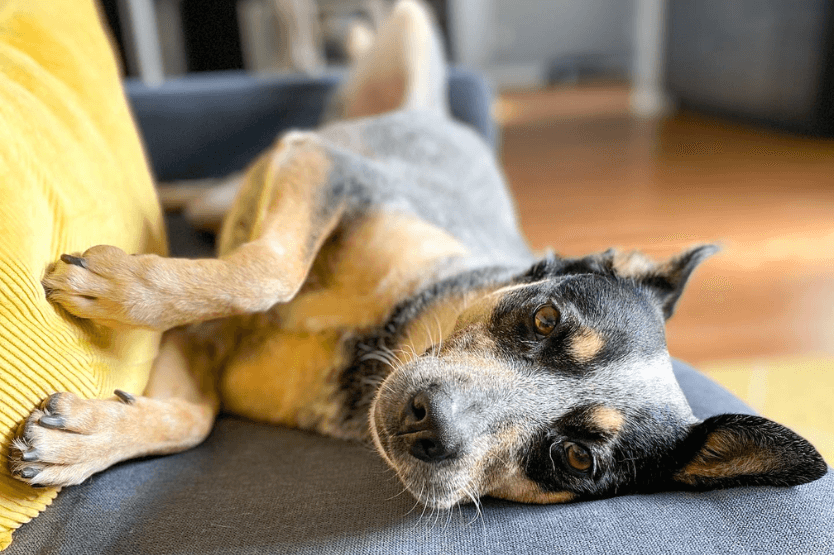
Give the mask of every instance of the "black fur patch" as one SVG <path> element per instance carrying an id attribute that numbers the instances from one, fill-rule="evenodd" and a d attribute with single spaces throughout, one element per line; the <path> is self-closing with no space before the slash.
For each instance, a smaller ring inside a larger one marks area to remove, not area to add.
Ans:
<path id="1" fill-rule="evenodd" d="M 592 274 L 603 276 L 614 277 L 612 258 L 605 253 L 574 259 L 562 258 L 555 255 L 550 255 L 535 264 L 526 272 L 519 277 L 519 282 L 533 282 L 567 275 Z"/>
<path id="2" fill-rule="evenodd" d="M 547 491 L 572 491 L 585 498 L 595 498 L 627 493 L 667 490 L 672 468 L 678 468 L 677 447 L 684 439 L 687 427 L 669 412 L 640 410 L 628 413 L 621 431 L 614 436 L 596 426 L 591 417 L 593 404 L 572 410 L 538 434 L 523 457 L 523 465 L 528 477 Z M 587 476 L 578 476 L 568 468 L 560 449 L 565 441 L 578 442 L 594 454 L 595 461 L 593 473 Z"/>

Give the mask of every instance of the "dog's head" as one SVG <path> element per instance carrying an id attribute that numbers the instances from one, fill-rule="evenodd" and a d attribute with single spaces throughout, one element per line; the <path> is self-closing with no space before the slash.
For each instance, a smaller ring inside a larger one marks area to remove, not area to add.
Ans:
<path id="1" fill-rule="evenodd" d="M 778 424 L 756 416 L 728 415 L 696 420 L 673 374 L 665 340 L 664 322 L 672 313 L 686 281 L 696 265 L 716 250 L 712 246 L 697 247 L 659 265 L 638 254 L 622 255 L 612 251 L 580 259 L 547 258 L 504 287 L 487 293 L 458 314 L 451 333 L 423 354 L 396 368 L 380 387 L 371 409 L 371 429 L 375 444 L 409 490 L 424 504 L 441 509 L 485 495 L 525 502 L 548 503 L 634 492 L 687 488 L 706 489 L 748 484 L 796 485 L 821 477 L 828 468 L 810 443 Z"/>

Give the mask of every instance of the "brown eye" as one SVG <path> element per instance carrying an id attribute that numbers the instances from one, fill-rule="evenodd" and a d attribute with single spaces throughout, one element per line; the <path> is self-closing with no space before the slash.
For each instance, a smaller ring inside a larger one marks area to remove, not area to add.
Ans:
<path id="1" fill-rule="evenodd" d="M 548 335 L 555 329 L 559 322 L 560 316 L 559 312 L 553 307 L 549 305 L 539 307 L 534 316 L 534 324 L 536 332 L 541 335 Z"/>
<path id="2" fill-rule="evenodd" d="M 588 472 L 592 466 L 593 460 L 587 449 L 573 442 L 564 442 L 563 446 L 567 463 L 575 470 L 582 472 Z"/>

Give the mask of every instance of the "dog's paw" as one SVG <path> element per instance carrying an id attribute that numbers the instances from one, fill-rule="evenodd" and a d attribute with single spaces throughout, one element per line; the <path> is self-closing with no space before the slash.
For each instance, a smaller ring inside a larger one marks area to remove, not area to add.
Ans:
<path id="1" fill-rule="evenodd" d="M 32 412 L 13 441 L 9 459 L 10 471 L 14 477 L 33 486 L 63 486 L 79 484 L 93 474 L 105 469 L 122 459 L 123 444 L 125 440 L 118 431 L 136 402 L 135 397 L 117 390 L 117 400 L 82 399 L 71 393 L 56 393 L 47 398 L 40 407 Z"/>
<path id="2" fill-rule="evenodd" d="M 117 247 L 101 245 L 90 248 L 80 256 L 65 254 L 48 270 L 42 284 L 48 300 L 57 303 L 72 314 L 78 317 L 93 320 L 109 327 L 130 326 L 157 328 L 159 308 L 155 300 L 153 283 L 149 276 L 149 269 L 154 255 L 144 255 L 132 256 Z"/>

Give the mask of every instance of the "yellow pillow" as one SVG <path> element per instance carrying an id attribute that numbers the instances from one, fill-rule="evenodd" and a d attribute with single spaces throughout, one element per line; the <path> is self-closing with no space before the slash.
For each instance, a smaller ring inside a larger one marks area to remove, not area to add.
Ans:
<path id="1" fill-rule="evenodd" d="M 163 221 L 144 154 L 122 91 L 118 68 L 92 0 L 3 0 L 0 4 L 0 550 L 10 544 L 12 531 L 42 511 L 58 493 L 56 488 L 34 489 L 12 478 L 7 467 L 10 441 L 19 425 L 44 398 L 54 391 L 71 391 L 87 397 L 109 397 L 115 388 L 141 393 L 159 342 L 159 333 L 140 330 L 111 331 L 97 328 L 68 315 L 47 302 L 40 281 L 47 266 L 63 253 L 82 251 L 95 244 L 113 244 L 129 252 L 165 252 Z"/>

